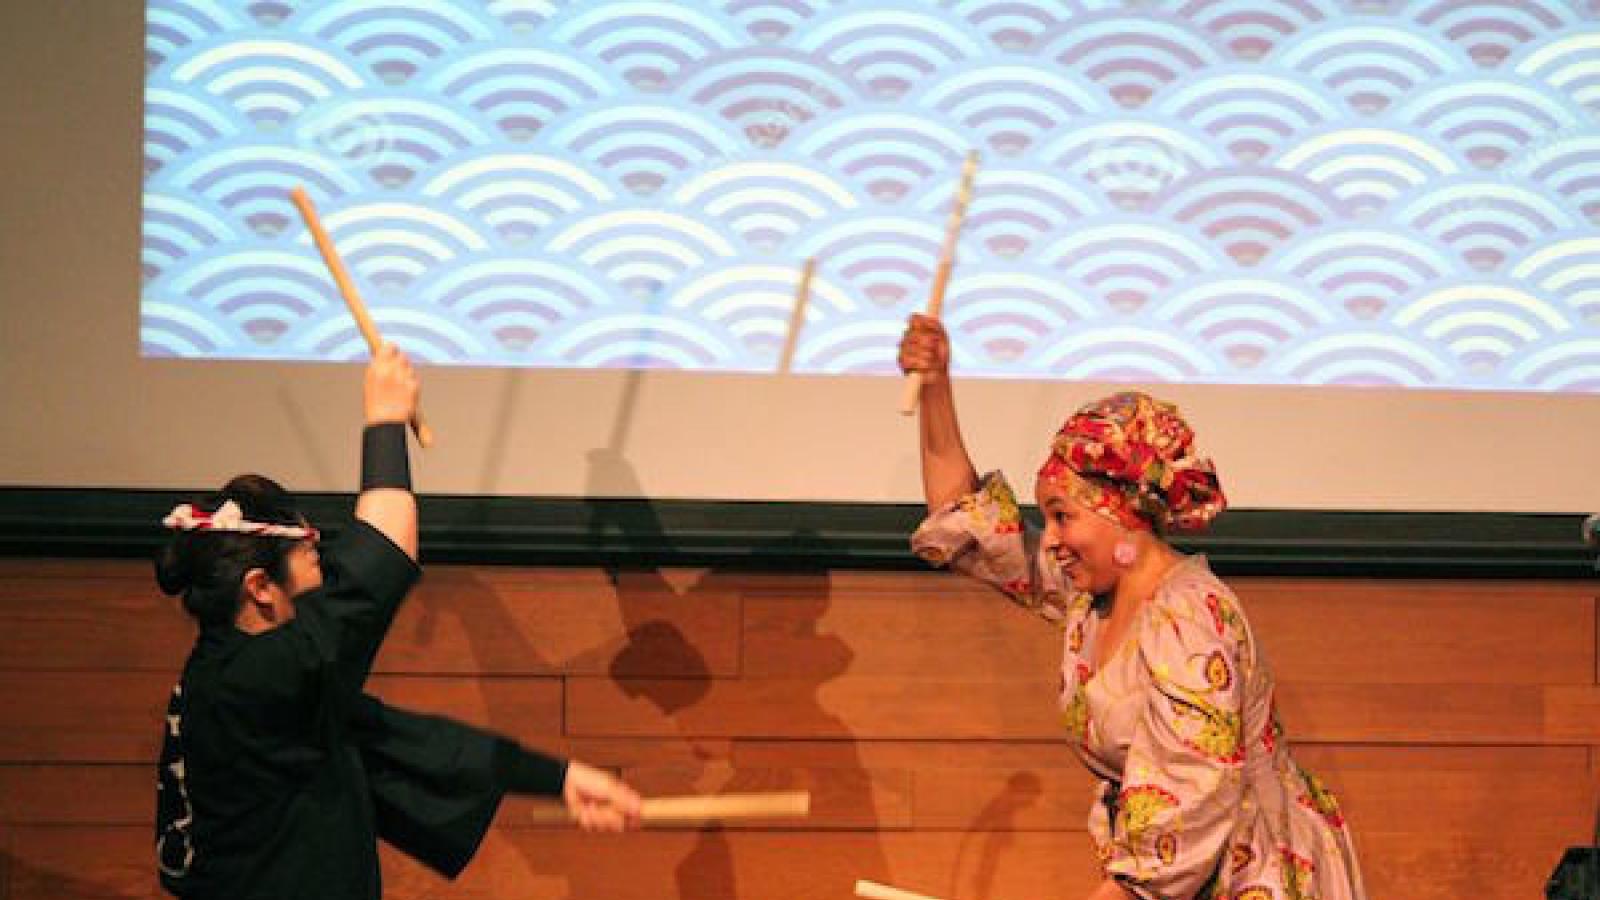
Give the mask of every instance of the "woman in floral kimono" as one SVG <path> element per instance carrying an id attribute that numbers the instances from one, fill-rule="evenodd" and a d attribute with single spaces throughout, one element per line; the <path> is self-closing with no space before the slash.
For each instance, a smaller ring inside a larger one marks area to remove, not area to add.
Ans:
<path id="1" fill-rule="evenodd" d="M 930 515 L 913 535 L 913 547 L 925 560 L 986 581 L 1064 631 L 1061 704 L 1074 747 L 1100 782 L 1089 813 L 1089 831 L 1105 872 L 1090 900 L 1225 898 L 1232 900 L 1347 900 L 1366 897 L 1351 839 L 1335 798 L 1293 761 L 1273 706 L 1274 678 L 1235 595 L 1210 572 L 1204 557 L 1182 555 L 1161 538 L 1167 531 L 1200 529 L 1226 507 L 1213 465 L 1195 453 L 1192 433 L 1175 407 L 1139 393 L 1121 393 L 1081 408 L 1062 426 L 1038 475 L 1034 493 L 1046 523 L 1042 536 L 1025 529 L 1011 488 L 998 472 L 979 478 L 962 443 L 948 373 L 948 340 L 938 320 L 915 315 L 900 348 L 901 367 L 923 375 L 920 422 L 924 483 Z"/>

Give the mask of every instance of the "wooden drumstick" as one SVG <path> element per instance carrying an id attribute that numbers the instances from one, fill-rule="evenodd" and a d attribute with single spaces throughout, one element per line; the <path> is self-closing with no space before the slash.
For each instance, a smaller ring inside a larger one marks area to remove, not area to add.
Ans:
<path id="1" fill-rule="evenodd" d="M 380 334 L 327 232 L 324 228 L 309 196 L 302 187 L 296 186 L 290 193 L 290 198 L 299 211 L 325 263 L 372 354 L 376 355 L 382 343 Z M 433 444 L 433 431 L 423 420 L 419 409 L 413 415 L 410 425 L 421 447 L 428 448 Z"/>
<path id="2" fill-rule="evenodd" d="M 872 900 L 938 900 L 938 898 L 899 889 L 867 880 L 858 880 L 855 885 L 855 896 Z"/>
<path id="3" fill-rule="evenodd" d="M 810 288 L 816 266 L 815 257 L 806 259 L 796 292 L 796 296 L 780 358 L 778 372 L 787 375 L 791 369 L 800 331 L 803 327 L 805 313 L 809 298 Z"/>
<path id="4" fill-rule="evenodd" d="M 701 796 L 697 795 L 645 798 L 641 805 L 641 820 L 648 824 L 676 824 L 746 818 L 806 817 L 810 813 L 810 794 L 804 791 L 765 793 L 736 793 Z"/>
<path id="5" fill-rule="evenodd" d="M 686 825 L 717 822 L 735 819 L 753 819 L 803 817 L 810 814 L 810 794 L 804 791 L 764 793 L 734 793 L 715 795 L 664 796 L 642 799 L 640 815 L 641 824 L 647 826 Z M 548 805 L 532 814 L 533 820 L 543 823 L 565 822 L 575 819 L 575 815 L 563 806 Z"/>
<path id="6" fill-rule="evenodd" d="M 974 180 L 980 155 L 974 150 L 966 156 L 957 193 L 948 219 L 944 243 L 936 270 L 926 314 L 934 318 L 940 317 L 945 293 L 953 268 L 957 243 L 972 194 Z M 917 411 L 923 379 L 922 372 L 907 373 L 901 408 L 902 415 L 911 415 Z"/>

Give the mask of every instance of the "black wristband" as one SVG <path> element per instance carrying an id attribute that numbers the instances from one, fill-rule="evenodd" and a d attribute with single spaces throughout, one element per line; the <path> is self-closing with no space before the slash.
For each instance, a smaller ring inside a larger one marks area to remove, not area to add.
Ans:
<path id="1" fill-rule="evenodd" d="M 363 432 L 361 470 L 361 491 L 379 488 L 396 488 L 411 491 L 411 480 L 406 430 L 406 425 L 402 423 L 380 423 L 366 426 Z"/>
<path id="2" fill-rule="evenodd" d="M 503 738 L 496 742 L 491 763 L 495 780 L 502 788 L 511 793 L 545 796 L 560 796 L 563 792 L 568 761 L 528 750 L 512 740 Z"/>

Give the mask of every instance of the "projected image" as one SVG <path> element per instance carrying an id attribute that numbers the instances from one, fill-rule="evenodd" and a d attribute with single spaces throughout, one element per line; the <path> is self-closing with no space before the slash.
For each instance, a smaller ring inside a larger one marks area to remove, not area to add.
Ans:
<path id="1" fill-rule="evenodd" d="M 801 373 L 890 373 L 906 316 L 926 304 L 963 158 L 974 148 L 983 156 L 944 307 L 961 376 L 1596 391 L 1600 382 L 1600 22 L 1587 0 L 1249 0 L 550 2 L 539 0 L 149 0 L 140 342 L 146 356 L 327 361 L 361 357 L 366 350 L 287 194 L 304 185 L 385 334 L 427 363 L 771 372 L 783 346 L 803 264 L 817 261 L 792 366 Z"/>

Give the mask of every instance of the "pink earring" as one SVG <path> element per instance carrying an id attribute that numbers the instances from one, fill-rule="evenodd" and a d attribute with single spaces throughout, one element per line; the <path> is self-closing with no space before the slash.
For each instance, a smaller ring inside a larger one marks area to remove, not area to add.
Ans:
<path id="1" fill-rule="evenodd" d="M 1137 559 L 1138 547 L 1130 540 L 1118 540 L 1113 548 L 1113 559 L 1116 564 L 1124 568 L 1132 566 Z"/>

